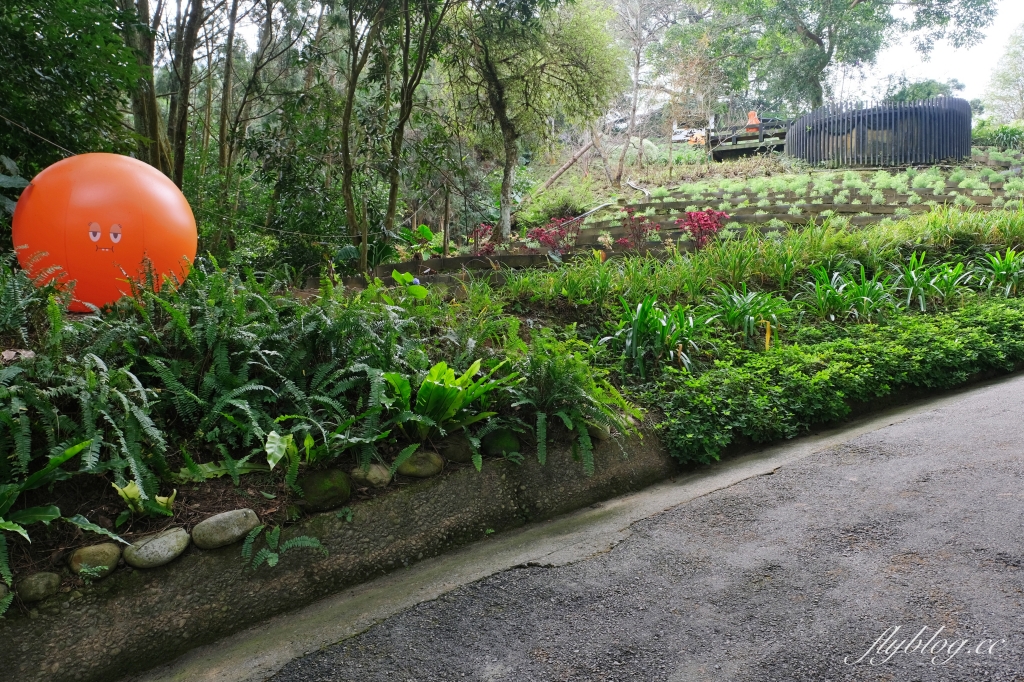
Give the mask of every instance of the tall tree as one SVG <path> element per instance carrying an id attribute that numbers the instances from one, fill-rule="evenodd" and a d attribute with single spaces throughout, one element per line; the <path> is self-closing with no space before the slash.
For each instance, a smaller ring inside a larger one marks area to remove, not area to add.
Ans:
<path id="1" fill-rule="evenodd" d="M 637 111 L 646 73 L 648 52 L 661 36 L 665 28 L 673 22 L 674 8 L 672 4 L 657 0 L 619 0 L 616 4 L 616 31 L 627 48 L 629 56 L 629 68 L 632 85 L 629 101 L 629 114 L 626 132 L 626 138 L 613 177 L 613 185 L 619 188 L 624 170 L 627 156 L 636 127 Z"/>
<path id="2" fill-rule="evenodd" d="M 997 0 L 719 0 L 719 7 L 728 19 L 721 24 L 736 38 L 736 43 L 747 46 L 749 68 L 756 79 L 781 91 L 789 101 L 819 107 L 825 102 L 828 69 L 838 64 L 852 65 L 873 63 L 880 50 L 895 38 L 911 35 L 918 49 L 927 54 L 938 40 L 946 40 L 955 48 L 972 45 L 979 40 L 996 15 Z"/>
<path id="3" fill-rule="evenodd" d="M 188 0 L 184 16 L 179 8 L 171 46 L 171 90 L 169 104 L 167 135 L 172 151 L 172 161 L 171 178 L 179 188 L 182 186 L 185 160 L 188 121 L 189 99 L 192 88 L 192 77 L 199 32 L 205 19 L 203 0 Z"/>
<path id="4" fill-rule="evenodd" d="M 156 53 L 156 37 L 161 24 L 163 12 L 163 0 L 159 0 L 151 13 L 149 0 L 118 0 L 119 6 L 128 18 L 124 31 L 125 41 L 134 51 L 139 74 L 130 92 L 135 131 L 139 139 L 138 157 L 168 175 L 172 173 L 171 153 L 157 100 L 154 73 L 154 65 Z"/>
<path id="5" fill-rule="evenodd" d="M 224 49 L 225 53 L 222 81 L 222 88 L 219 118 L 218 149 L 218 164 L 222 173 L 226 172 L 229 160 L 229 142 L 228 129 L 232 100 L 232 93 L 234 70 L 234 45 L 238 16 L 239 0 L 230 0 L 230 7 L 227 19 L 228 24 L 226 41 Z"/>
<path id="6" fill-rule="evenodd" d="M 607 28 L 611 15 L 595 0 L 555 6 L 527 1 L 512 4 L 498 0 L 474 0 L 457 13 L 453 34 L 447 41 L 446 61 L 452 87 L 461 92 L 476 114 L 488 118 L 497 129 L 501 140 L 502 178 L 500 193 L 500 222 L 491 239 L 505 241 L 511 233 L 512 192 L 518 160 L 520 140 L 527 135 L 543 135 L 548 120 L 553 117 L 586 122 L 605 111 L 611 99 L 621 91 L 625 78 L 621 56 Z"/>
<path id="7" fill-rule="evenodd" d="M 350 234 L 360 245 L 360 270 L 367 271 L 367 260 L 369 220 L 364 207 L 357 208 L 355 196 L 355 179 L 356 173 L 354 129 L 354 114 L 358 92 L 366 66 L 376 47 L 377 41 L 386 24 L 390 0 L 344 0 L 339 16 L 340 29 L 344 35 L 343 44 L 346 49 L 340 141 L 342 160 L 342 191 Z"/>
<path id="8" fill-rule="evenodd" d="M 387 30 L 381 42 L 397 52 L 394 58 L 386 60 L 395 64 L 397 107 L 390 125 L 389 146 L 389 157 L 387 163 L 388 189 L 388 201 L 383 223 L 386 232 L 393 232 L 401 181 L 400 169 L 407 125 L 414 109 L 415 95 L 425 73 L 438 49 L 438 36 L 441 28 L 456 0 L 397 0 L 394 22 Z"/>
<path id="9" fill-rule="evenodd" d="M 1011 36 L 1005 52 L 993 72 L 985 99 L 986 106 L 1002 122 L 1024 120 L 1024 26 L 1020 26 Z"/>

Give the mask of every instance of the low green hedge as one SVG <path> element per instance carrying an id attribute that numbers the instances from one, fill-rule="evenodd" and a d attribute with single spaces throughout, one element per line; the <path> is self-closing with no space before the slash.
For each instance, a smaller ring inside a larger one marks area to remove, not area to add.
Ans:
<path id="1" fill-rule="evenodd" d="M 718 361 L 712 369 L 696 376 L 677 371 L 670 372 L 651 398 L 661 405 L 666 418 L 659 426 L 669 451 L 682 462 L 711 462 L 740 435 L 759 443 L 795 437 L 814 425 L 835 422 L 848 416 L 854 404 L 867 402 L 906 388 L 948 388 L 963 384 L 973 375 L 992 370 L 1009 371 L 1024 360 L 1024 299 L 982 299 L 956 311 L 930 315 L 900 315 L 883 324 L 801 329 L 790 343 L 762 353 L 737 349 L 728 361 Z"/>

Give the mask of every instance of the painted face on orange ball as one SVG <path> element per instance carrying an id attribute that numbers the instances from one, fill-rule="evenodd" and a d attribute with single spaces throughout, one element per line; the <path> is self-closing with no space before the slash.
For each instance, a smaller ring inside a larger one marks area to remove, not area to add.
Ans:
<path id="1" fill-rule="evenodd" d="M 96 251 L 114 252 L 114 245 L 120 242 L 122 235 L 122 227 L 118 224 L 111 225 L 108 233 L 111 245 L 107 246 L 100 245 L 101 236 L 103 235 L 103 229 L 97 222 L 90 222 L 88 228 L 88 233 L 91 241 L 97 244 Z"/>
<path id="2" fill-rule="evenodd" d="M 195 256 L 197 236 L 194 218 L 185 198 L 169 179 L 151 166 L 130 158 L 111 154 L 86 154 L 65 159 L 41 172 L 23 193 L 15 212 L 13 229 L 14 247 L 19 248 L 19 262 L 34 275 L 53 265 L 61 267 L 61 280 L 75 280 L 73 310 L 88 311 L 87 302 L 101 307 L 131 292 L 130 279 L 141 280 L 147 259 L 160 280 L 165 277 L 182 279 Z M 46 252 L 47 256 L 33 263 L 33 254 Z"/>

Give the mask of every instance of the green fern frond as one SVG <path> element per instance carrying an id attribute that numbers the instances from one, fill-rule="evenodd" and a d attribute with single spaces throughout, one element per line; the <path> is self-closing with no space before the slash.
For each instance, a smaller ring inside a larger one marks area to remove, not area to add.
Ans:
<path id="1" fill-rule="evenodd" d="M 274 551 L 278 551 L 278 547 L 281 531 L 281 526 L 277 526 L 267 532 L 265 539 L 269 548 Z"/>
<path id="2" fill-rule="evenodd" d="M 242 549 L 242 557 L 247 563 L 251 558 L 254 544 L 259 535 L 263 532 L 265 525 L 259 525 L 249 532 L 244 541 Z"/>
<path id="3" fill-rule="evenodd" d="M 273 552 L 267 548 L 263 548 L 257 553 L 253 559 L 251 567 L 253 571 L 257 569 L 264 563 L 266 563 L 271 567 L 276 566 L 279 558 L 278 554 Z"/>
<path id="4" fill-rule="evenodd" d="M 577 432 L 577 438 L 582 459 L 584 472 L 587 476 L 593 475 L 595 469 L 593 445 L 585 423 L 582 419 L 578 419 L 573 423 Z"/>
<path id="5" fill-rule="evenodd" d="M 288 540 L 280 545 L 279 554 L 283 554 L 289 550 L 296 548 L 304 548 L 316 550 L 324 556 L 328 556 L 328 551 L 317 538 L 307 536 L 299 536 Z"/>
<path id="6" fill-rule="evenodd" d="M 10 587 L 13 586 L 13 577 L 9 565 L 9 560 L 6 537 L 0 532 L 0 580 Z M 0 616 L 4 611 L 0 609 Z"/>
<path id="7" fill-rule="evenodd" d="M 303 495 L 302 489 L 297 483 L 300 462 L 298 455 L 290 458 L 288 467 L 285 478 L 286 484 L 297 494 L 301 496 Z"/>
<path id="8" fill-rule="evenodd" d="M 415 452 L 421 447 L 421 443 L 413 443 L 402 450 L 394 461 L 390 469 L 390 472 L 392 476 L 396 473 L 398 469 L 404 462 L 408 461 Z"/>
<path id="9" fill-rule="evenodd" d="M 190 455 L 183 445 L 182 448 L 181 453 L 186 465 L 186 469 L 192 474 L 196 481 L 202 481 L 206 479 L 206 475 L 203 471 Z"/>

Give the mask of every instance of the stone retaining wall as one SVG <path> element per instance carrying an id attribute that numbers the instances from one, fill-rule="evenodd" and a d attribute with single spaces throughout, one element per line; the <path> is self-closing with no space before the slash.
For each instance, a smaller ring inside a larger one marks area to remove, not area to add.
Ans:
<path id="1" fill-rule="evenodd" d="M 193 648 L 395 569 L 485 537 L 487 530 L 501 531 L 558 515 L 628 492 L 638 490 L 674 474 L 678 467 L 649 432 L 643 439 L 623 442 L 627 458 L 613 440 L 596 444 L 596 474 L 587 478 L 566 447 L 551 448 L 545 467 L 531 459 L 519 467 L 503 461 L 485 462 L 482 473 L 468 467 L 393 491 L 368 502 L 353 505 L 351 523 L 329 512 L 309 518 L 285 530 L 284 538 L 307 534 L 317 537 L 330 552 L 327 558 L 302 549 L 282 556 L 279 566 L 244 572 L 240 544 L 204 552 L 193 547 L 172 563 L 151 570 L 123 570 L 72 595 L 60 594 L 37 604 L 29 616 L 10 611 L 0 624 L 0 677 L 21 682 L 109 682 L 167 662 Z"/>

